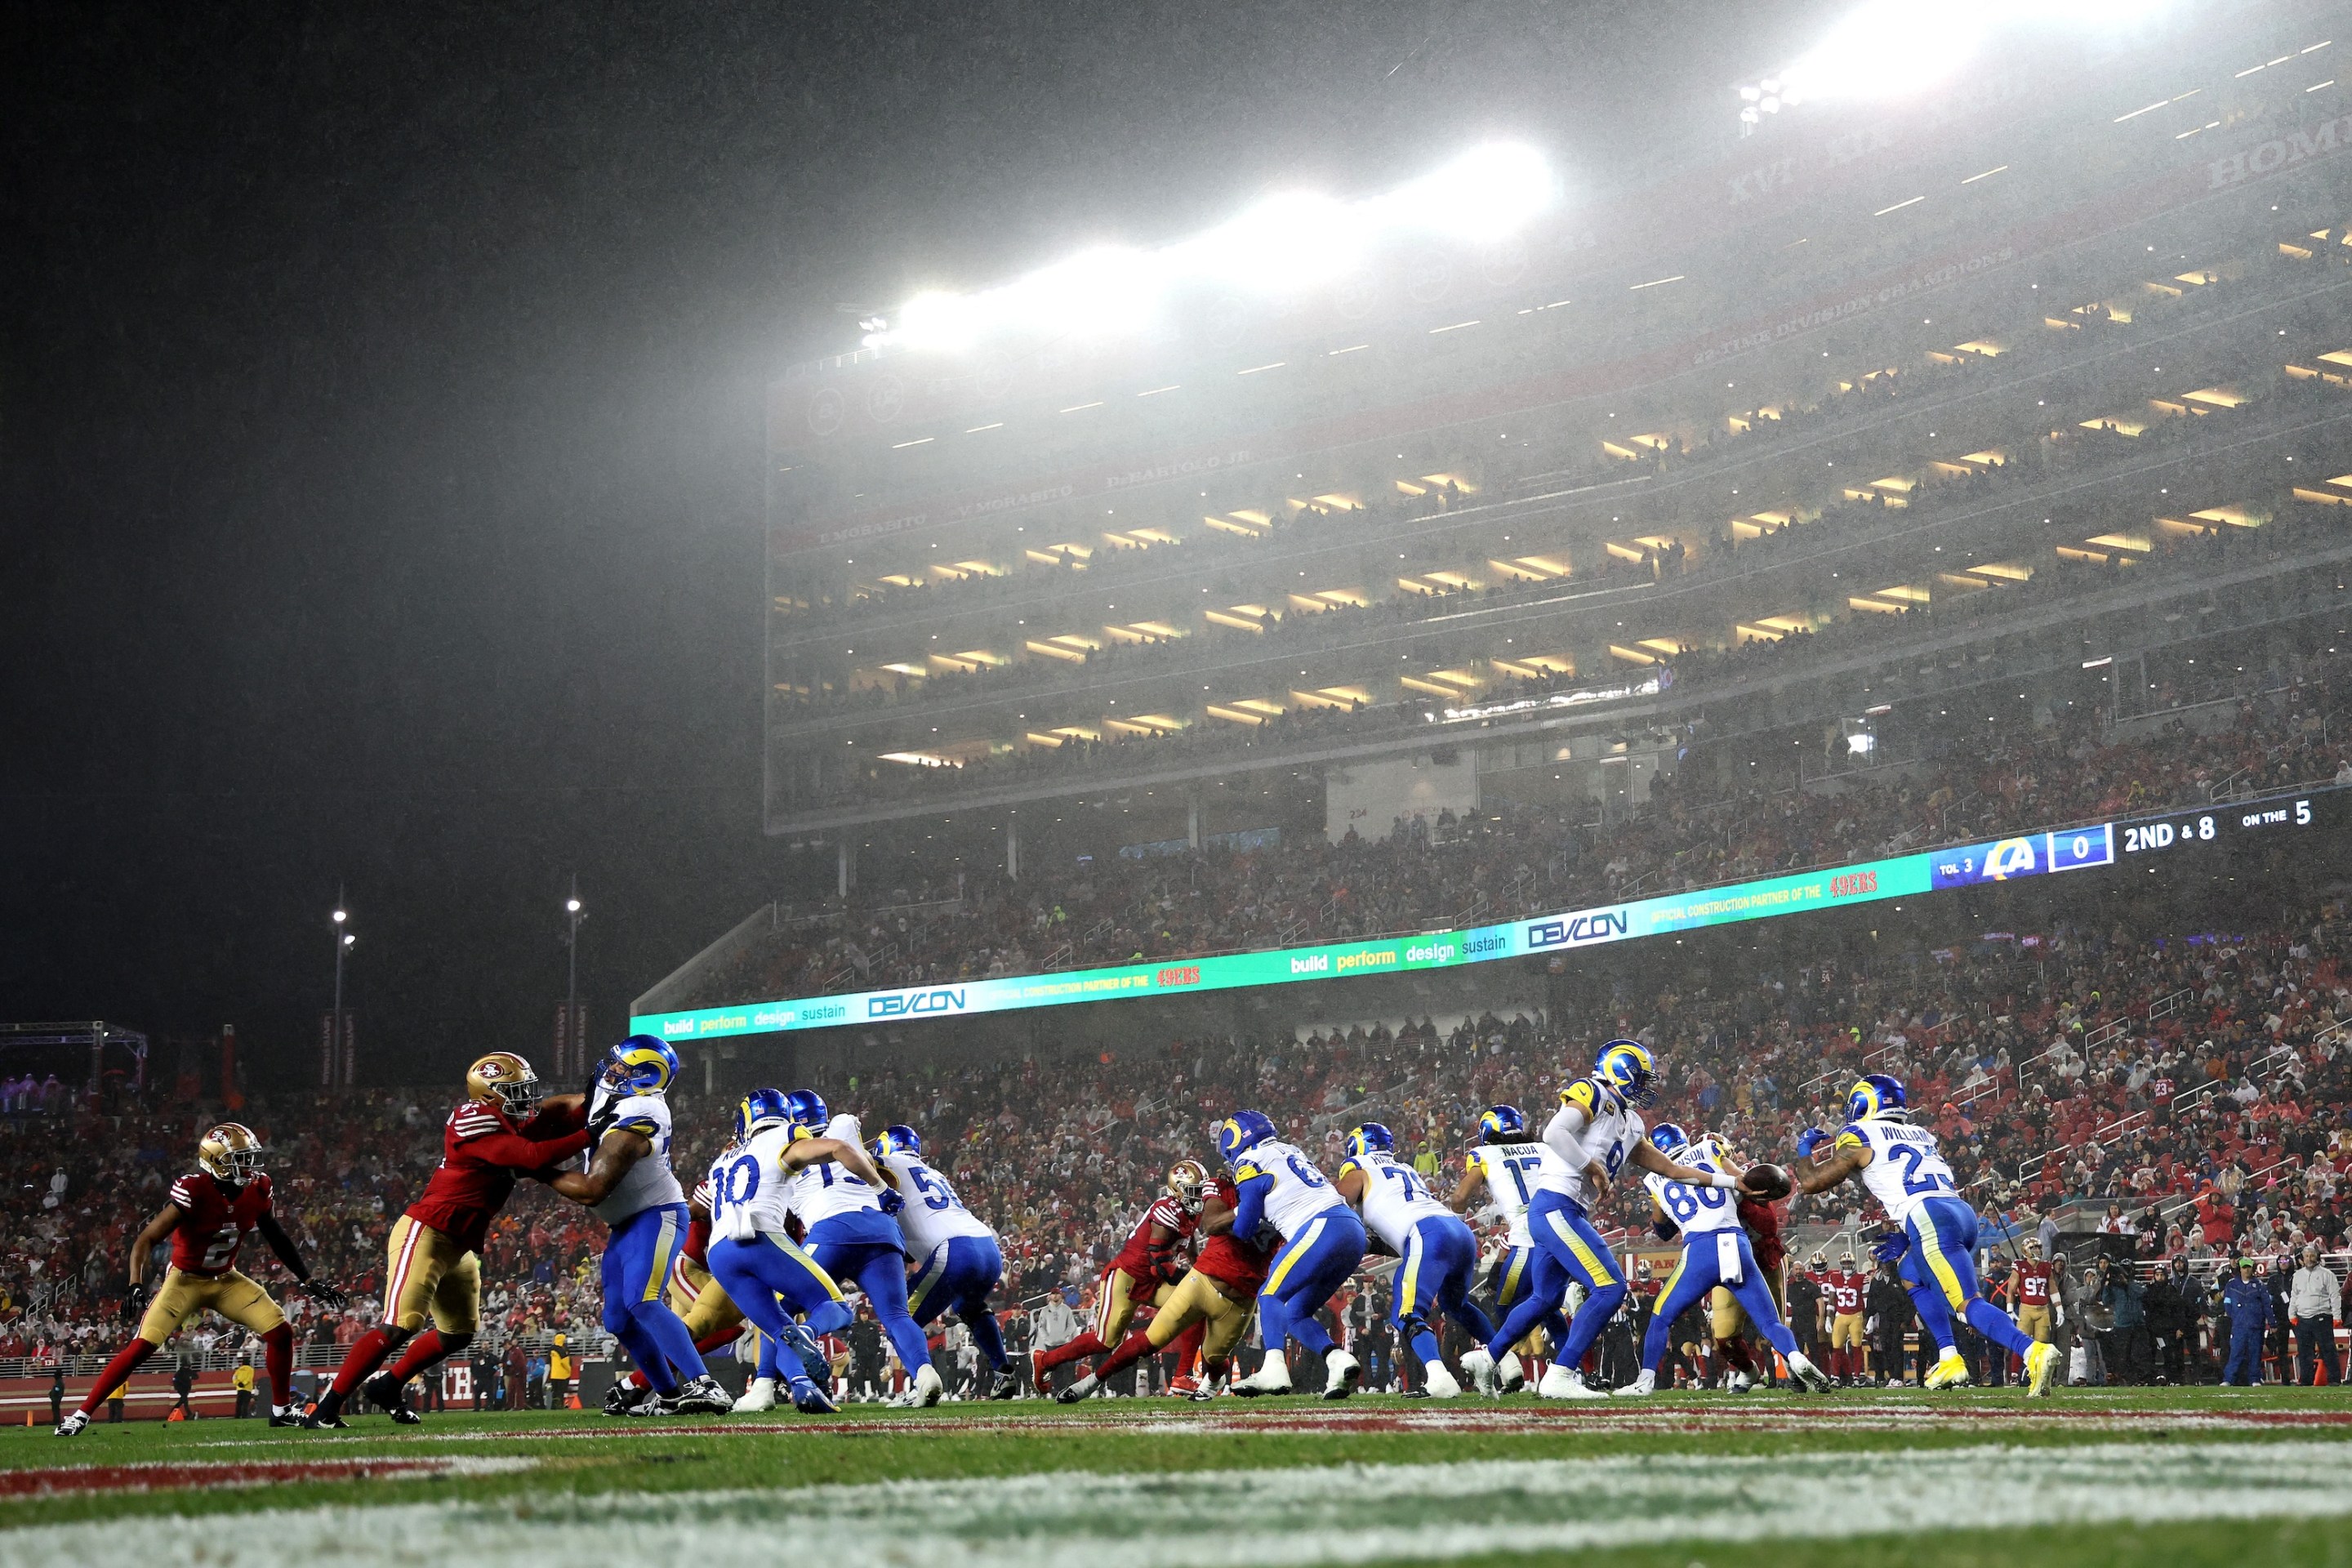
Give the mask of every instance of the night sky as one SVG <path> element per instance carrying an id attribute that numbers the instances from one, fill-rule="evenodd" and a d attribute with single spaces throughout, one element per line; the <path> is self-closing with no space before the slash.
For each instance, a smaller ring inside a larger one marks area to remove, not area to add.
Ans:
<path id="1" fill-rule="evenodd" d="M 759 835 L 761 388 L 793 361 L 855 346 L 849 306 L 888 308 L 919 285 L 982 285 L 1094 240 L 1160 241 L 1218 220 L 1278 180 L 1358 195 L 1413 175 L 1484 135 L 1527 137 L 1591 184 L 1696 121 L 1728 139 L 1735 78 L 1769 68 L 1834 5 L 1709 1 L 967 4 L 949 5 L 93 5 L 26 9 L 11 21 L 15 89 L 0 133 L 10 199 L 0 345 L 0 1020 L 107 1016 L 170 1038 L 236 1024 L 257 1073 L 308 1074 L 332 975 L 329 912 L 343 882 L 359 939 L 348 981 L 367 1082 L 429 1081 L 497 1046 L 542 1053 L 564 984 L 561 900 L 575 869 L 591 911 L 581 958 L 594 1032 L 614 1036 L 629 999 L 789 881 L 787 856 Z"/>

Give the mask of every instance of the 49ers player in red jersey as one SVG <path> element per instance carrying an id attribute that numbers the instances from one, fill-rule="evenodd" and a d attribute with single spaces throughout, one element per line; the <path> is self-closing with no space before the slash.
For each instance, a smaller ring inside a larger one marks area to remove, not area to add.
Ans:
<path id="1" fill-rule="evenodd" d="M 1208 1179 L 1206 1169 L 1196 1161 L 1185 1159 L 1171 1167 L 1165 1191 L 1154 1201 L 1101 1277 L 1097 1287 L 1096 1327 L 1060 1346 L 1032 1353 L 1032 1382 L 1041 1394 L 1047 1391 L 1047 1377 L 1055 1368 L 1085 1356 L 1102 1354 L 1121 1343 L 1139 1307 L 1165 1305 L 1191 1266 L 1189 1241 L 1196 1230 Z M 1189 1362 L 1192 1345 L 1183 1350 Z"/>
<path id="2" fill-rule="evenodd" d="M 478 1329 L 480 1286 L 478 1255 L 490 1223 L 510 1195 L 519 1175 L 545 1179 L 555 1166 L 588 1147 L 583 1096 L 541 1097 L 539 1078 L 527 1061 L 514 1053 L 494 1052 L 474 1062 L 467 1076 L 467 1099 L 453 1110 L 445 1127 L 445 1153 L 424 1191 L 390 1229 L 383 1323 L 353 1342 L 328 1390 L 301 1423 L 311 1429 L 346 1426 L 341 1412 L 353 1391 L 363 1384 L 369 1398 L 402 1425 L 422 1420 L 406 1404 L 404 1390 L 408 1380 L 469 1345 Z M 377 1373 L 384 1359 L 406 1347 L 390 1370 Z M 429 1313 L 434 1326 L 420 1334 Z"/>
<path id="3" fill-rule="evenodd" d="M 128 1267 L 130 1306 L 142 1313 L 139 1333 L 102 1371 L 79 1405 L 58 1424 L 56 1436 L 72 1437 L 86 1428 L 97 1408 L 187 1320 L 208 1308 L 256 1335 L 263 1343 L 272 1397 L 270 1426 L 294 1425 L 300 1414 L 289 1402 L 292 1336 L 283 1312 L 262 1288 L 235 1267 L 245 1236 L 257 1229 L 282 1264 L 314 1300 L 339 1310 L 345 1298 L 331 1286 L 313 1279 L 273 1214 L 271 1180 L 263 1173 L 260 1140 L 241 1123 L 225 1123 L 208 1130 L 197 1147 L 198 1172 L 180 1177 L 170 1189 L 168 1204 L 143 1227 L 131 1246 Z M 168 1236 L 172 1242 L 171 1263 L 161 1289 L 151 1290 L 144 1279 L 152 1247 Z"/>

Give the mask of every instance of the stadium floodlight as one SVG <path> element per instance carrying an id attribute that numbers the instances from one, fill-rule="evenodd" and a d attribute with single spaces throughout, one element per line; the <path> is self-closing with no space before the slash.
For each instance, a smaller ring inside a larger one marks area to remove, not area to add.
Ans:
<path id="1" fill-rule="evenodd" d="M 1819 43 L 1779 73 L 1739 87 L 1741 123 L 1753 127 L 1765 116 L 1808 102 L 1836 100 L 1885 100 L 1938 87 L 1973 61 L 2001 33 L 2040 26 L 2107 36 L 2156 25 L 2179 0 L 1866 0 L 1836 22 Z"/>
<path id="2" fill-rule="evenodd" d="M 1157 322 L 1169 294 L 1191 282 L 1261 294 L 1281 294 L 1329 282 L 1357 268 L 1368 249 L 1381 238 L 1421 230 L 1476 245 L 1504 238 L 1551 205 L 1558 183 L 1542 153 L 1522 144 L 1492 142 L 1472 148 L 1438 169 L 1380 196 L 1352 203 L 1303 190 L 1271 195 L 1207 232 L 1154 251 L 1112 245 L 1096 247 L 995 289 L 969 293 L 933 290 L 919 293 L 895 312 L 861 321 L 866 346 L 959 353 L 994 334 L 1008 332 L 1097 335 L 1140 331 Z"/>

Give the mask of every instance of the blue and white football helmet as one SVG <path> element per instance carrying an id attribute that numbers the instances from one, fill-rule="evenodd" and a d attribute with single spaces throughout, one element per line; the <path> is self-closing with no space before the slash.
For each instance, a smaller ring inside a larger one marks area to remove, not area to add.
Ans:
<path id="1" fill-rule="evenodd" d="M 1351 1130 L 1347 1135 L 1344 1145 L 1347 1155 L 1350 1158 L 1360 1158 L 1370 1152 L 1393 1153 L 1394 1139 L 1391 1130 L 1381 1123 L 1372 1121 L 1364 1123 Z"/>
<path id="2" fill-rule="evenodd" d="M 733 1130 L 735 1142 L 740 1144 L 760 1131 L 789 1121 L 790 1118 L 783 1091 L 772 1088 L 760 1088 L 751 1091 L 740 1101 L 735 1113 Z"/>
<path id="3" fill-rule="evenodd" d="M 899 1153 L 919 1157 L 922 1152 L 921 1141 L 916 1131 L 907 1124 L 890 1124 L 870 1144 L 870 1152 L 878 1160 L 891 1153 Z"/>
<path id="4" fill-rule="evenodd" d="M 1854 1083 L 1849 1092 L 1847 1106 L 1849 1121 L 1858 1121 L 1886 1116 L 1902 1111 L 1906 1104 L 1906 1093 L 1901 1081 L 1886 1074 L 1868 1074 Z"/>
<path id="5" fill-rule="evenodd" d="M 1593 1077 L 1630 1105 L 1645 1108 L 1654 1102 L 1656 1096 L 1652 1053 L 1638 1041 L 1620 1038 L 1607 1042 L 1596 1056 Z"/>
<path id="6" fill-rule="evenodd" d="M 671 1047 L 656 1037 L 640 1034 L 630 1037 L 610 1047 L 601 1077 L 603 1086 L 616 1092 L 653 1095 L 663 1095 L 680 1071 L 678 1059 Z"/>
<path id="7" fill-rule="evenodd" d="M 802 1133 L 812 1136 L 821 1132 L 830 1121 L 829 1110 L 824 1099 L 813 1089 L 803 1089 L 790 1092 L 783 1096 L 786 1121 Z"/>
<path id="8" fill-rule="evenodd" d="M 1489 1107 L 1479 1118 L 1479 1130 L 1482 1136 L 1489 1142 L 1517 1142 L 1525 1140 L 1527 1132 L 1526 1118 L 1519 1108 L 1507 1103 Z"/>
<path id="9" fill-rule="evenodd" d="M 1231 1167 L 1244 1152 L 1276 1137 L 1276 1129 L 1269 1118 L 1253 1109 L 1235 1111 L 1221 1124 L 1217 1135 L 1217 1145 L 1220 1157 Z"/>
<path id="10" fill-rule="evenodd" d="M 1689 1146 L 1690 1140 L 1684 1129 L 1677 1124 L 1668 1121 L 1662 1121 L 1649 1129 L 1647 1136 L 1650 1142 L 1659 1152 L 1671 1157 Z"/>

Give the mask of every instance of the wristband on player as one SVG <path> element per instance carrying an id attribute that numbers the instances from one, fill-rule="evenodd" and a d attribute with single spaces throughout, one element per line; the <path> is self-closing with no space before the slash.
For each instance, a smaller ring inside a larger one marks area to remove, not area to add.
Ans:
<path id="1" fill-rule="evenodd" d="M 1718 1172 L 1714 1173 L 1711 1185 L 1719 1189 L 1737 1191 L 1741 1190 L 1741 1184 L 1738 1179 L 1727 1173 Z"/>

